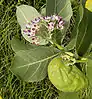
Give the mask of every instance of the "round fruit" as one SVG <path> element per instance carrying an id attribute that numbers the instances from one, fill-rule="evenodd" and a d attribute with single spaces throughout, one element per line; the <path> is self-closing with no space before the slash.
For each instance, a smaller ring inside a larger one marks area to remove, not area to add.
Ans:
<path id="1" fill-rule="evenodd" d="M 55 87 L 61 91 L 66 92 L 71 92 L 78 91 L 86 87 L 87 87 L 88 83 L 88 81 L 86 77 L 75 65 L 71 66 L 67 66 L 64 61 L 61 57 L 57 57 L 55 58 L 49 63 L 48 68 L 48 75 L 50 80 Z"/>

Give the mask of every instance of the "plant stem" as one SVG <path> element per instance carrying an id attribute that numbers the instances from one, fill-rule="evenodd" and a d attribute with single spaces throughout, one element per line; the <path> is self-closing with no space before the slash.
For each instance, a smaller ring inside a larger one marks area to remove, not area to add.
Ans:
<path id="1" fill-rule="evenodd" d="M 76 63 L 86 63 L 88 61 L 86 60 L 88 59 L 84 58 L 80 60 L 76 60 Z"/>
<path id="2" fill-rule="evenodd" d="M 61 50 L 64 50 L 64 48 L 58 44 L 56 43 L 54 43 L 57 47 L 58 48 Z"/>
<path id="3" fill-rule="evenodd" d="M 55 45 L 58 49 L 63 50 L 64 50 L 64 48 L 58 44 L 51 40 L 49 40 L 50 43 Z"/>

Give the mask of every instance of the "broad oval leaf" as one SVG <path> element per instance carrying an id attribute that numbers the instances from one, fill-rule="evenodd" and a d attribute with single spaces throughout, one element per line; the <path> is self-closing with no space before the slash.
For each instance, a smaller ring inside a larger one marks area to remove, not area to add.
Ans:
<path id="1" fill-rule="evenodd" d="M 18 6 L 17 9 L 16 13 L 17 19 L 21 27 L 21 28 L 25 28 L 23 27 L 27 24 L 25 23 L 28 23 L 32 20 L 37 17 L 38 17 L 42 16 L 37 12 L 37 10 L 31 6 L 25 5 L 20 5 L 22 6 Z"/>
<path id="2" fill-rule="evenodd" d="M 85 9 L 84 10 L 84 15 L 82 20 L 79 26 L 77 39 L 76 43 L 76 47 L 77 53 L 81 56 L 85 55 L 90 46 L 90 45 L 92 42 L 92 14 L 89 10 Z"/>
<path id="3" fill-rule="evenodd" d="M 45 7 L 41 9 L 41 15 L 46 16 L 46 7 Z"/>
<path id="4" fill-rule="evenodd" d="M 55 52 L 55 50 L 51 47 L 52 48 L 46 47 L 39 47 L 41 48 L 36 48 L 28 50 L 21 50 L 17 52 L 16 53 L 14 60 L 14 61 L 11 67 L 11 71 L 20 78 L 25 81 L 30 82 L 38 81 L 42 80 L 46 77 L 47 73 L 47 66 L 50 59 L 58 55 L 60 53 Z"/>
<path id="5" fill-rule="evenodd" d="M 31 23 L 31 21 L 35 19 L 36 18 L 40 17 L 41 16 L 37 11 L 36 9 L 31 6 L 25 5 L 20 5 L 22 6 L 18 6 L 17 9 L 16 13 L 17 17 L 17 19 L 21 27 L 21 32 L 24 38 L 31 43 L 33 42 L 32 39 L 33 38 L 27 37 L 29 36 L 24 34 L 26 33 L 23 33 L 23 30 L 26 30 L 26 24 Z M 39 44 L 42 45 L 46 45 L 48 42 L 44 39 L 43 39 L 40 37 L 39 36 L 40 42 Z"/>
<path id="6" fill-rule="evenodd" d="M 71 4 L 70 0 L 47 0 L 47 4 L 46 13 L 48 15 L 57 14 L 61 16 L 62 16 L 63 19 L 68 22 L 69 20 L 70 22 L 70 19 L 73 13 L 72 11 Z M 52 6 L 51 7 L 51 5 L 52 5 Z"/>
<path id="7" fill-rule="evenodd" d="M 26 44 L 22 41 L 18 40 L 20 39 L 14 38 L 11 40 L 11 46 L 13 50 L 15 53 L 21 50 L 27 50 L 39 47 L 39 46 L 33 44 L 27 43 Z"/>
<path id="8" fill-rule="evenodd" d="M 71 39 L 69 43 L 65 48 L 68 50 L 69 50 L 73 49 L 76 45 L 76 40 L 77 38 L 79 25 L 82 20 L 84 12 L 84 10 L 82 4 L 80 4 L 77 14 L 75 21 L 76 22 L 72 32 L 71 35 Z"/>

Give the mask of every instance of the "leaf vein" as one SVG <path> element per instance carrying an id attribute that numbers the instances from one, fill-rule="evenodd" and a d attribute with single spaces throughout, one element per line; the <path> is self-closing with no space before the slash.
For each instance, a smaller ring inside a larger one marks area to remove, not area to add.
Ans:
<path id="1" fill-rule="evenodd" d="M 63 13 L 63 11 L 67 6 L 69 3 L 70 2 L 66 3 L 64 7 L 60 10 L 59 14 L 59 16 L 62 11 Z"/>
<path id="2" fill-rule="evenodd" d="M 40 62 L 38 67 L 37 67 L 35 71 L 28 79 L 31 79 L 36 73 L 40 67 L 41 66 L 41 62 Z"/>
<path id="3" fill-rule="evenodd" d="M 84 34 L 81 40 L 78 48 L 77 49 L 78 51 L 79 49 L 82 44 L 84 40 L 86 35 L 86 32 L 88 25 L 87 23 Z"/>
<path id="4" fill-rule="evenodd" d="M 23 66 L 16 67 L 18 68 L 27 67 L 25 66 L 29 65 L 33 65 L 44 61 L 52 58 L 60 54 L 61 53 L 56 53 L 58 54 L 55 54 L 49 57 L 35 62 L 27 64 L 27 65 L 21 65 Z"/>
<path id="5" fill-rule="evenodd" d="M 24 18 L 27 22 L 28 23 L 29 22 L 24 14 L 20 8 L 18 8 L 24 17 Z"/>

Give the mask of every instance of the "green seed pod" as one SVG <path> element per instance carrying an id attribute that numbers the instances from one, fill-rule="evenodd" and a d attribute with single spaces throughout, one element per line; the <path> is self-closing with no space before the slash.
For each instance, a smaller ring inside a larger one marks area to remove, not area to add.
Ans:
<path id="1" fill-rule="evenodd" d="M 50 63 L 48 67 L 48 75 L 50 80 L 55 87 L 59 90 L 65 92 L 71 92 L 78 91 L 86 87 L 87 87 L 88 83 L 88 81 L 85 75 L 74 65 L 72 66 L 68 66 L 66 65 L 61 57 L 57 57 L 53 59 Z"/>

